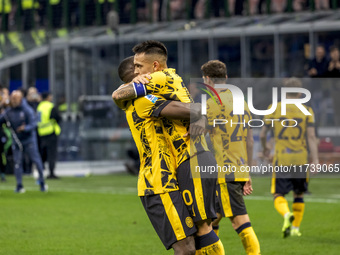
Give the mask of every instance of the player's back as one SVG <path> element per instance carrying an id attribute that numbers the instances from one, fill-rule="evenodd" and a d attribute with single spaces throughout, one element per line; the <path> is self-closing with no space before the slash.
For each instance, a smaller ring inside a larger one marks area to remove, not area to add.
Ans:
<path id="1" fill-rule="evenodd" d="M 143 118 L 138 115 L 135 106 L 136 102 L 143 103 L 144 98 L 137 98 L 139 99 L 132 100 L 128 103 L 125 111 L 127 120 L 134 140 L 139 153 L 140 161 L 140 170 L 138 180 L 138 195 L 140 196 L 158 194 L 175 190 L 178 190 L 175 172 L 176 168 L 171 151 L 167 142 L 163 134 L 162 125 L 159 119 Z M 139 108 L 144 106 L 139 104 Z"/>
<path id="2" fill-rule="evenodd" d="M 182 78 L 177 74 L 175 69 L 168 68 L 161 71 L 156 72 L 151 74 L 152 78 L 149 83 L 145 85 L 148 94 L 156 95 L 160 95 L 167 100 L 172 100 L 179 101 L 187 103 L 193 102 L 188 91 L 183 82 Z"/>
<path id="3" fill-rule="evenodd" d="M 208 147 L 205 139 L 203 135 L 198 136 L 190 139 L 190 136 L 184 137 L 184 136 L 189 130 L 190 121 L 188 120 L 173 119 L 161 118 L 166 137 L 170 142 L 173 155 L 175 156 L 177 165 L 181 165 L 180 164 L 194 155 L 204 151 L 208 151 Z M 194 103 L 181 77 L 177 74 L 175 69 L 169 68 L 162 71 L 151 74 L 152 79 L 151 79 L 149 84 L 146 84 L 147 94 L 159 95 L 168 100 L 172 100 L 187 103 Z"/>
<path id="4" fill-rule="evenodd" d="M 307 159 L 307 145 L 306 134 L 308 126 L 314 126 L 314 116 L 313 112 L 311 108 L 304 105 L 311 114 L 312 115 L 305 115 L 296 105 L 292 104 L 288 104 L 286 107 L 286 115 L 281 115 L 281 102 L 279 102 L 276 109 L 274 113 L 269 115 L 265 116 L 266 124 L 268 126 L 273 126 L 274 135 L 275 141 L 275 152 L 274 163 L 286 165 L 289 164 L 302 164 L 306 163 Z"/>
<path id="5" fill-rule="evenodd" d="M 210 127 L 211 125 L 210 135 L 217 163 L 221 167 L 225 166 L 228 167 L 228 172 L 221 172 L 219 175 L 219 182 L 221 183 L 225 182 L 225 173 L 228 181 L 247 181 L 249 178 L 249 172 L 241 171 L 240 167 L 248 164 L 247 146 L 248 126 L 248 121 L 252 118 L 247 103 L 244 102 L 245 115 L 233 115 L 233 97 L 230 90 L 226 90 L 219 93 L 223 105 L 210 98 L 207 102 L 207 116 Z M 216 119 L 223 120 L 223 123 L 213 126 Z"/>

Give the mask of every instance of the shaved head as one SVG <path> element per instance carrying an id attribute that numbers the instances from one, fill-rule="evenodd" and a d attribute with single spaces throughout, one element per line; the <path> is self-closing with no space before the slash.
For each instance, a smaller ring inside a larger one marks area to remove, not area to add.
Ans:
<path id="1" fill-rule="evenodd" d="M 23 93 L 21 91 L 17 90 L 16 90 L 12 92 L 10 96 L 10 103 L 13 108 L 15 108 L 21 105 L 23 97 Z"/>
<path id="2" fill-rule="evenodd" d="M 123 60 L 120 64 L 118 68 L 118 74 L 120 78 L 123 82 L 127 83 L 131 82 L 136 75 L 134 73 L 134 55 Z"/>

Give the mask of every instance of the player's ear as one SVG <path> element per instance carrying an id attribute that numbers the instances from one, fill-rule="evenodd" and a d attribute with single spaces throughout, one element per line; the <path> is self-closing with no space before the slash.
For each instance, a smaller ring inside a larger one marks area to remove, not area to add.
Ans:
<path id="1" fill-rule="evenodd" d="M 160 67 L 160 63 L 158 61 L 154 61 L 153 64 L 153 71 L 158 71 Z"/>

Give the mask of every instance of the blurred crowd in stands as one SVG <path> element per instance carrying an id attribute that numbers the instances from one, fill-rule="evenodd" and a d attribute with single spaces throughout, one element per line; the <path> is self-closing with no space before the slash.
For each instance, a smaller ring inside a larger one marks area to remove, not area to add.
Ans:
<path id="1" fill-rule="evenodd" d="M 232 15 L 255 15 L 259 14 L 291 12 L 337 9 L 340 5 L 340 0 L 236 0 L 138 0 L 84 0 L 80 1 L 74 0 L 0 0 L 0 31 L 25 31 L 40 28 L 52 28 L 57 29 L 63 27 L 65 28 L 98 25 L 104 25 L 108 23 L 112 13 L 118 14 L 119 19 L 119 23 L 127 23 L 164 21 L 180 19 L 198 19 L 223 16 L 228 17 Z"/>
<path id="2" fill-rule="evenodd" d="M 329 50 L 329 58 L 326 54 L 326 52 L 324 46 L 320 45 L 316 47 L 315 56 L 312 60 L 310 60 L 308 67 L 308 75 L 313 78 L 336 78 L 334 77 L 340 78 L 340 58 L 339 49 L 335 46 L 331 46 Z"/>

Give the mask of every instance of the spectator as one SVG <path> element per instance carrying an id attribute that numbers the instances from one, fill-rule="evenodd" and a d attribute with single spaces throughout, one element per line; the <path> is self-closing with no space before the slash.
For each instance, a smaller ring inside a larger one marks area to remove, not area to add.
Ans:
<path id="1" fill-rule="evenodd" d="M 92 26 L 94 24 L 95 16 L 95 11 L 96 5 L 95 0 L 89 0 L 85 1 L 85 25 L 88 26 Z"/>
<path id="2" fill-rule="evenodd" d="M 23 26 L 24 31 L 28 31 L 32 29 L 33 28 L 34 16 L 34 1 L 32 0 L 21 0 L 21 6 L 23 14 L 23 22 L 24 28 Z"/>
<path id="3" fill-rule="evenodd" d="M 272 11 L 276 13 L 283 13 L 286 8 L 287 4 L 287 1 L 285 0 L 274 0 L 272 1 L 271 2 L 272 7 Z"/>
<path id="4" fill-rule="evenodd" d="M 326 57 L 325 50 L 324 46 L 318 45 L 315 52 L 315 58 L 309 62 L 308 74 L 310 77 L 317 78 L 324 77 L 327 71 L 328 67 L 328 61 Z"/>
<path id="5" fill-rule="evenodd" d="M 27 92 L 27 94 L 26 98 L 29 105 L 36 111 L 37 107 L 41 100 L 41 97 L 39 93 L 35 87 L 30 87 Z"/>
<path id="6" fill-rule="evenodd" d="M 39 179 L 40 189 L 43 193 L 47 191 L 47 187 L 44 182 L 43 167 L 40 155 L 38 151 L 37 141 L 35 129 L 36 127 L 36 120 L 33 109 L 27 104 L 23 104 L 23 95 L 21 91 L 17 90 L 13 91 L 10 97 L 10 103 L 11 107 L 5 111 L 5 112 L 0 118 L 0 124 L 5 123 L 9 123 L 10 125 L 13 138 L 14 145 L 12 146 L 15 165 L 14 170 L 16 178 L 17 184 L 15 192 L 20 193 L 24 193 L 25 191 L 22 181 L 23 168 L 22 163 L 22 159 L 23 153 L 27 153 L 32 161 L 36 164 L 39 174 Z"/>
<path id="7" fill-rule="evenodd" d="M 328 66 L 327 77 L 340 77 L 340 59 L 339 50 L 337 47 L 333 46 L 331 47 L 330 48 L 330 58 L 331 58 Z"/>
<path id="8" fill-rule="evenodd" d="M 62 1 L 60 0 L 49 0 L 50 7 L 52 12 L 52 27 L 55 28 L 59 28 L 61 27 L 62 17 Z"/>
<path id="9" fill-rule="evenodd" d="M 8 88 L 2 87 L 0 84 L 1 91 L 1 95 L 0 106 L 1 110 L 0 114 L 2 114 L 5 109 L 9 106 L 9 92 Z"/>
<path id="10" fill-rule="evenodd" d="M 0 170 L 1 180 L 2 182 L 6 181 L 5 175 L 8 159 L 7 155 L 11 148 L 12 144 L 12 139 L 10 131 L 6 125 L 7 124 L 2 124 L 0 127 Z"/>
<path id="11" fill-rule="evenodd" d="M 100 20 L 100 25 L 106 25 L 106 18 L 108 13 L 110 12 L 112 5 L 115 2 L 112 0 L 98 0 L 98 2 L 100 6 L 100 15 L 101 13 Z"/>
<path id="12" fill-rule="evenodd" d="M 190 14 L 190 19 L 194 19 L 196 18 L 195 15 L 195 9 L 198 2 L 198 0 L 191 0 L 191 5 L 190 12 L 189 16 Z"/>
<path id="13" fill-rule="evenodd" d="M 315 8 L 316 10 L 320 10 L 323 9 L 328 10 L 330 6 L 329 5 L 329 0 L 315 0 Z"/>
<path id="14" fill-rule="evenodd" d="M 0 30 L 4 31 L 4 32 L 8 31 L 9 26 L 9 15 L 11 11 L 12 7 L 11 5 L 11 1 L 9 0 L 0 0 L 0 11 L 1 23 Z"/>
<path id="15" fill-rule="evenodd" d="M 5 123 L 1 125 L 0 126 L 0 157 L 0 170 L 1 180 L 2 182 L 6 181 L 5 176 L 8 160 L 8 153 L 11 152 L 12 138 L 9 130 Z M 8 89 L 3 87 L 0 84 L 0 115 L 4 112 L 8 105 L 8 97 L 9 99 L 8 93 Z"/>
<path id="16" fill-rule="evenodd" d="M 212 7 L 214 15 L 214 17 L 219 17 L 220 15 L 221 8 L 223 11 L 224 5 L 224 1 L 214 0 L 212 2 Z M 240 0 L 235 2 L 242 2 L 242 6 L 243 4 L 243 0 Z"/>
<path id="17" fill-rule="evenodd" d="M 52 102 L 52 95 L 46 92 L 42 94 L 42 101 L 38 104 L 37 111 L 40 116 L 40 121 L 38 124 L 38 132 L 40 139 L 40 152 L 42 159 L 43 163 L 47 161 L 49 165 L 50 174 L 47 178 L 54 179 L 58 179 L 54 172 L 56 162 L 57 158 L 57 147 L 58 137 L 61 131 L 59 124 L 61 122 L 61 118 L 56 108 Z"/>
<path id="18" fill-rule="evenodd" d="M 48 0 L 38 0 L 39 6 L 38 10 L 37 10 L 39 17 L 39 25 L 42 27 L 46 25 L 47 6 L 47 1 L 50 1 Z"/>
<path id="19" fill-rule="evenodd" d="M 38 104 L 40 103 L 41 99 L 41 97 L 39 93 L 35 87 L 30 87 L 27 91 L 26 100 L 29 106 L 31 106 L 35 113 L 36 119 L 37 117 L 37 113 L 36 115 Z M 33 173 L 32 172 L 32 163 L 33 163 L 28 156 L 29 155 L 24 155 L 23 160 L 23 167 L 24 173 L 29 174 Z M 39 136 L 37 136 L 37 140 L 38 148 L 40 143 Z M 25 103 L 25 98 L 24 101 L 23 103 Z M 36 127 L 36 131 L 37 133 L 37 129 Z"/>

